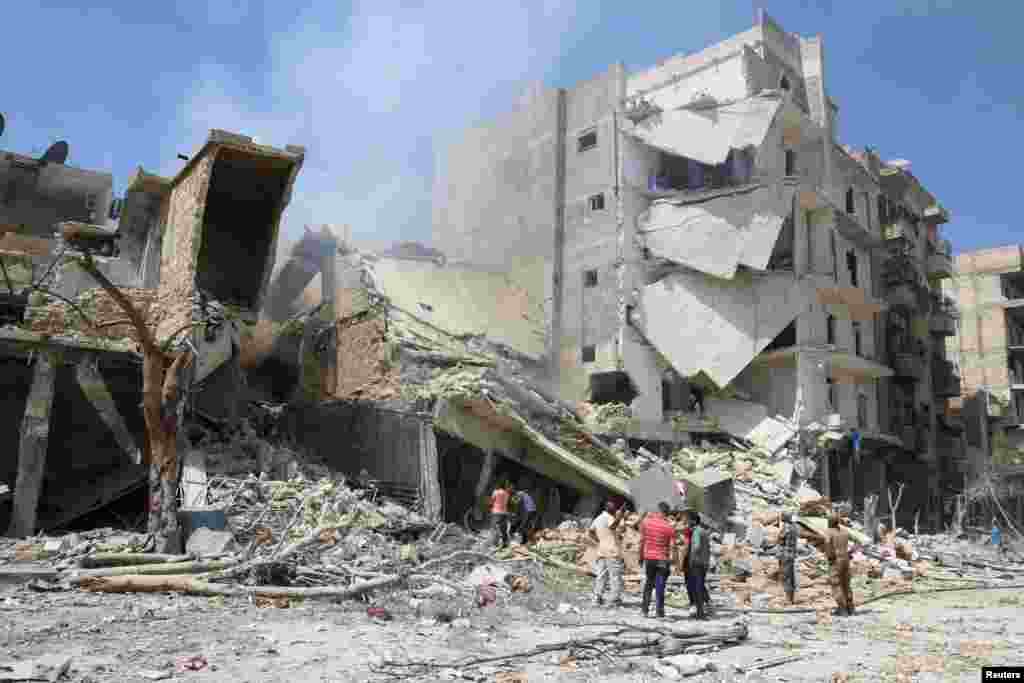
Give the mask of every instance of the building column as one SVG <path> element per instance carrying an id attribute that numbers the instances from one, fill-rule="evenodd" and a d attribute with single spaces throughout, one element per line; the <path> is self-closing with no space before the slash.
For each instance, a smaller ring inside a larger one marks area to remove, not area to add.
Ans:
<path id="1" fill-rule="evenodd" d="M 432 521 L 441 521 L 443 514 L 443 502 L 440 481 L 440 471 L 436 437 L 432 423 L 419 420 L 419 444 L 421 480 L 420 491 L 425 516 Z"/>
<path id="2" fill-rule="evenodd" d="M 18 467 L 11 519 L 8 531 L 8 536 L 21 537 L 33 535 L 36 530 L 38 502 L 41 494 L 44 478 L 50 423 L 58 364 L 57 358 L 44 351 L 36 356 L 32 382 L 21 426 L 18 459 Z"/>
<path id="3" fill-rule="evenodd" d="M 830 484 L 831 472 L 831 465 L 830 461 L 831 457 L 831 449 L 825 448 L 820 464 L 821 488 L 821 493 L 823 497 L 830 498 L 831 496 Z"/>
<path id="4" fill-rule="evenodd" d="M 337 312 L 336 308 L 338 244 L 336 238 L 325 230 L 323 236 L 321 263 L 321 315 L 330 326 L 330 330 L 327 335 L 327 342 L 326 347 L 321 358 L 325 389 L 324 393 L 328 396 L 333 396 L 337 391 L 338 380 L 337 373 L 338 356 L 337 351 Z"/>
<path id="5" fill-rule="evenodd" d="M 79 362 L 76 367 L 76 377 L 80 387 L 87 399 L 113 434 L 117 442 L 132 463 L 139 465 L 142 461 L 142 453 L 134 438 L 123 419 L 109 390 L 97 366 L 97 359 L 93 357 L 86 357 Z"/>

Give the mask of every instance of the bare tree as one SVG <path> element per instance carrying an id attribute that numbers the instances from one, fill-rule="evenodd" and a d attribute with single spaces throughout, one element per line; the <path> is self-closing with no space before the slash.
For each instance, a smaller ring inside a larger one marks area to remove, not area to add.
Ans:
<path id="1" fill-rule="evenodd" d="M 877 514 L 878 494 L 870 494 L 864 497 L 864 524 L 866 532 L 871 539 L 873 543 L 879 542 L 878 531 L 878 518 Z"/>
<path id="2" fill-rule="evenodd" d="M 887 491 L 888 496 L 891 522 L 890 531 L 895 532 L 897 528 L 896 521 L 896 516 L 903 494 L 905 485 L 904 483 L 900 483 L 897 488 L 897 492 L 894 501 L 893 491 L 891 487 Z"/>
<path id="3" fill-rule="evenodd" d="M 43 276 L 26 287 L 29 292 L 38 292 L 65 302 L 94 333 L 117 324 L 130 324 L 135 331 L 142 356 L 143 414 L 149 446 L 149 480 L 150 502 L 148 513 L 148 531 L 155 538 L 156 552 L 167 553 L 180 552 L 177 491 L 179 482 L 178 431 L 183 417 L 184 401 L 194 355 L 188 347 L 179 351 L 172 350 L 172 342 L 179 336 L 196 325 L 190 324 L 172 334 L 163 344 L 158 344 L 147 320 L 128 296 L 99 269 L 88 251 L 82 256 L 65 259 L 62 250 Z M 47 277 L 61 261 L 73 262 L 92 278 L 120 308 L 127 318 L 97 324 L 76 303 L 44 286 Z"/>

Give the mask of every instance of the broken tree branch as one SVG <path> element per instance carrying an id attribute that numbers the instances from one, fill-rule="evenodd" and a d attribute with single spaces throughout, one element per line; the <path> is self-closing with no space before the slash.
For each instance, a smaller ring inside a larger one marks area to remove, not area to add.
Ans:
<path id="1" fill-rule="evenodd" d="M 149 553 L 97 553 L 79 559 L 80 566 L 84 568 L 96 568 L 129 565 L 134 565 L 187 562 L 193 558 L 189 555 L 180 555 Z"/>
<path id="2" fill-rule="evenodd" d="M 82 577 L 79 583 L 84 590 L 92 592 L 121 593 L 160 592 L 178 592 L 203 596 L 228 596 L 251 595 L 259 597 L 334 598 L 346 598 L 358 596 L 366 592 L 396 584 L 406 578 L 400 575 L 392 575 L 346 587 L 293 587 L 271 586 L 237 586 L 213 583 L 191 575 L 135 575 Z"/>
<path id="3" fill-rule="evenodd" d="M 195 574 L 227 569 L 237 564 L 237 560 L 224 560 L 203 562 L 197 561 L 170 563 L 169 562 L 78 570 L 73 570 L 68 577 L 72 583 L 82 583 L 85 579 L 138 575 L 172 575 Z"/>
<path id="4" fill-rule="evenodd" d="M 905 485 L 904 483 L 900 483 L 897 490 L 897 494 L 894 502 L 893 497 L 893 492 L 891 487 L 887 489 L 890 511 L 891 525 L 890 530 L 894 532 L 897 528 L 896 523 L 896 514 L 901 501 Z"/>
<path id="5" fill-rule="evenodd" d="M 92 277 L 100 286 L 118 305 L 129 318 L 139 337 L 140 344 L 146 353 L 162 354 L 156 344 L 153 336 L 141 314 L 127 296 L 98 269 L 92 259 L 87 256 L 76 260 L 80 267 Z"/>

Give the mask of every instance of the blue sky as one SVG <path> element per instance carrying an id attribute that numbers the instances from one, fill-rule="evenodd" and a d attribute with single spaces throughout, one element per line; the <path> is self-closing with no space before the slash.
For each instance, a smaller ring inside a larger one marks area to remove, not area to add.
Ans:
<path id="1" fill-rule="evenodd" d="M 1022 12 L 1012 3 L 933 0 L 675 2 L 640 4 L 597 0 L 354 2 L 276 3 L 236 0 L 94 3 L 17 0 L 4 4 L 3 81 L 0 108 L 9 121 L 0 148 L 38 154 L 58 138 L 70 141 L 70 165 L 112 171 L 119 194 L 136 166 L 171 175 L 179 169 L 176 153 L 192 154 L 213 126 L 245 133 L 268 145 L 303 144 L 309 155 L 285 220 L 286 236 L 296 236 L 304 223 L 349 224 L 355 237 L 375 243 L 429 239 L 434 140 L 510 108 L 531 82 L 568 86 L 621 61 L 634 71 L 679 52 L 691 52 L 750 27 L 759 4 L 790 32 L 824 35 L 830 93 L 840 107 L 840 142 L 858 147 L 870 145 L 886 159 L 910 159 L 913 171 L 954 215 L 945 230 L 958 251 L 1024 241 L 1016 227 L 1017 159 L 1022 157 L 1022 52 L 1016 30 Z"/>

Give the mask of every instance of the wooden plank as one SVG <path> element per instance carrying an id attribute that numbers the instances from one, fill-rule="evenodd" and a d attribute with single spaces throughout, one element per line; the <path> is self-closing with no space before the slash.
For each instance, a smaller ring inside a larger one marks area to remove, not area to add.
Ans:
<path id="1" fill-rule="evenodd" d="M 38 505 L 44 479 L 50 424 L 58 365 L 55 358 L 51 354 L 43 353 L 36 358 L 33 375 L 33 379 L 21 427 L 18 460 L 18 470 L 14 492 L 14 499 L 8 535 L 15 537 L 32 536 L 36 531 Z"/>

